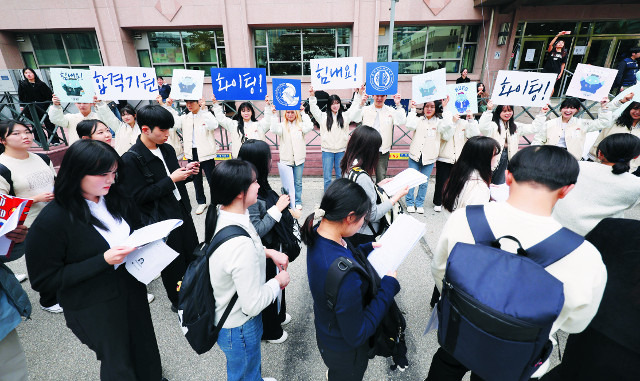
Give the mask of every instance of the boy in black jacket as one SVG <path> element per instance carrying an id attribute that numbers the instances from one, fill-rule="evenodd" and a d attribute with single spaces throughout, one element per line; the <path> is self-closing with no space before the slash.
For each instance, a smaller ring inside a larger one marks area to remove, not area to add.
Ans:
<path id="1" fill-rule="evenodd" d="M 180 167 L 173 147 L 166 143 L 169 135 L 169 129 L 173 127 L 174 119 L 170 112 L 158 105 L 147 105 L 137 111 L 137 120 L 142 132 L 137 141 L 122 157 L 124 169 L 122 184 L 127 193 L 134 199 L 140 209 L 143 222 L 147 224 L 174 218 L 183 220 L 183 225 L 172 231 L 168 238 L 167 243 L 170 247 L 179 253 L 178 257 L 161 272 L 162 279 L 168 296 L 172 304 L 172 310 L 177 311 L 176 307 L 178 302 L 177 284 L 183 277 L 198 241 L 196 230 L 190 213 L 191 207 L 185 183 L 189 176 L 199 172 L 199 163 L 193 161 L 185 168 Z"/>

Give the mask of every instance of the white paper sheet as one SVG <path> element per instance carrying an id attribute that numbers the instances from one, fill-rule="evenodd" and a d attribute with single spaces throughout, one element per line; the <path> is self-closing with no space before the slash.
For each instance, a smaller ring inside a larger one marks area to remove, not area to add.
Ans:
<path id="1" fill-rule="evenodd" d="M 159 275 L 161 271 L 173 261 L 179 254 L 168 246 L 161 239 L 137 249 L 126 257 L 125 268 L 138 280 L 143 283 L 148 285 L 155 277 Z"/>
<path id="2" fill-rule="evenodd" d="M 136 230 L 122 243 L 118 246 L 140 247 L 168 236 L 170 232 L 181 225 L 182 225 L 183 221 L 179 219 L 170 219 L 161 221 Z"/>
<path id="3" fill-rule="evenodd" d="M 290 198 L 290 207 L 295 210 L 295 188 L 294 183 L 293 168 L 285 164 L 279 162 L 277 163 L 282 185 L 282 186 L 287 192 Z"/>
<path id="4" fill-rule="evenodd" d="M 428 181 L 428 177 L 420 172 L 412 168 L 407 168 L 393 177 L 391 181 L 381 186 L 390 197 L 400 190 L 407 186 L 411 188 L 418 186 Z"/>
<path id="5" fill-rule="evenodd" d="M 400 265 L 425 233 L 426 229 L 426 224 L 422 223 L 416 219 L 406 214 L 401 214 L 397 218 L 379 240 L 381 247 L 375 249 L 369 254 L 368 259 L 381 278 L 390 271 L 395 271 Z"/>

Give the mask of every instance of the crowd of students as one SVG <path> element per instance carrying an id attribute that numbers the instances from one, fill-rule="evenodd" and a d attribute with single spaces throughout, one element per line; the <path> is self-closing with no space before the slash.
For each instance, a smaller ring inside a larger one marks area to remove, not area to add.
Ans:
<path id="1" fill-rule="evenodd" d="M 134 248 L 119 246 L 133 229 L 172 217 L 184 222 L 168 235 L 167 244 L 179 254 L 160 274 L 173 311 L 178 311 L 178 286 L 198 244 L 186 182 L 193 181 L 199 215 L 207 209 L 202 177 L 208 180 L 210 191 L 204 238 L 207 242 L 225 226 L 239 225 L 250 237 L 236 237 L 221 245 L 210 259 L 210 279 L 216 303 L 216 323 L 229 304 L 235 302 L 217 340 L 226 357 L 228 380 L 261 380 L 260 341 L 284 343 L 289 335 L 283 328 L 289 321 L 284 290 L 290 280 L 287 268 L 294 255 L 286 252 L 279 230 L 293 228 L 302 208 L 302 176 L 306 153 L 304 135 L 313 129 L 311 117 L 303 111 L 287 111 L 280 122 L 267 96 L 263 119 L 257 120 L 251 103 L 242 103 L 234 117 L 229 119 L 214 96 L 211 111 L 202 100 L 186 100 L 186 114 L 178 115 L 166 93 L 153 104 L 136 110 L 127 105 L 120 109 L 121 120 L 102 102 L 75 105 L 80 112 L 65 115 L 55 94 L 48 112 L 51 122 L 67 129 L 70 143 L 57 176 L 50 162 L 28 151 L 34 138 L 31 129 L 16 121 L 0 122 L 1 163 L 12 177 L 0 173 L 0 192 L 35 200 L 27 222 L 6 236 L 17 243 L 12 260 L 25 255 L 32 288 L 40 293 L 40 306 L 50 312 L 63 312 L 69 328 L 101 361 L 101 380 L 162 380 L 162 370 L 145 288 L 119 264 Z M 324 187 L 323 200 L 301 227 L 301 239 L 307 246 L 307 274 L 313 300 L 317 343 L 330 380 L 362 380 L 367 367 L 369 342 L 401 287 L 394 271 L 376 281 L 353 271 L 339 287 L 335 306 L 326 306 L 325 284 L 331 263 L 343 257 L 365 266 L 380 234 L 381 218 L 404 198 L 409 213 L 424 213 L 427 183 L 380 199 L 376 187 L 390 180 L 386 175 L 394 125 L 404 125 L 413 132 L 407 165 L 429 176 L 436 167 L 434 210 L 451 212 L 434 253 L 432 272 L 436 284 L 431 307 L 438 302 L 448 256 L 457 242 L 474 242 L 465 213 L 466 206 L 484 204 L 486 217 L 496 236 L 515 235 L 525 248 L 536 245 L 565 225 L 581 235 L 600 237 L 596 247 L 587 242 L 545 269 L 565 284 L 565 302 L 551 332 L 561 329 L 570 333 L 598 331 L 597 341 L 584 334 L 566 350 L 597 357 L 597 344 L 606 345 L 610 353 L 639 362 L 640 349 L 598 325 L 588 326 L 596 312 L 610 318 L 609 311 L 598 311 L 601 298 L 615 299 L 622 286 L 607 295 L 607 266 L 638 266 L 634 253 L 619 258 L 611 254 L 605 264 L 597 250 L 608 243 L 597 234 L 600 221 L 620 216 L 640 201 L 638 172 L 640 105 L 631 94 L 611 104 L 603 100 L 597 121 L 576 118 L 581 104 L 571 97 L 561 102 L 561 117 L 547 121 L 545 106 L 530 125 L 514 121 L 514 106 L 494 105 L 488 101 L 478 123 L 471 114 L 460 116 L 443 111 L 449 99 L 401 107 L 399 93 L 393 97 L 395 107 L 384 105 L 387 96 L 375 95 L 370 106 L 364 88 L 357 89 L 351 106 L 345 112 L 338 95 L 330 95 L 326 111 L 320 109 L 311 88 L 308 109 L 320 128 Z M 21 316 L 30 316 L 30 304 L 13 273 L 4 265 L 0 269 L 1 347 L 14 358 L 11 362 L 0 356 L 0 367 L 12 368 L 11 380 L 26 380 L 26 361 L 15 331 Z M 291 209 L 289 195 L 278 195 L 267 182 L 272 159 L 265 135 L 269 130 L 281 137 L 280 161 L 293 168 L 296 196 Z M 434 357 L 427 380 L 460 380 L 469 369 L 441 347 Z M 232 159 L 215 165 L 217 148 L 214 132 L 221 125 L 230 135 Z M 602 131 L 592 150 L 592 162 L 580 161 L 587 131 Z M 492 202 L 492 184 L 506 184 L 510 189 L 506 202 Z M 533 146 L 519 150 L 520 136 L 535 134 Z M 575 372 L 579 358 L 553 372 Z M 626 379 L 637 370 L 626 368 L 617 379 Z M 624 105 L 626 109 L 614 120 L 612 111 Z M 544 357 L 536 378 L 549 366 Z M 625 221 L 606 220 L 608 229 Z M 592 362 L 588 366 L 602 370 L 603 364 Z M 507 245 L 502 249 L 515 253 L 518 248 Z M 350 123 L 362 123 L 350 134 Z M 178 159 L 186 156 L 188 164 L 180 166 Z M 615 283 L 627 282 L 610 273 Z M 634 306 L 626 313 L 640 316 Z"/>

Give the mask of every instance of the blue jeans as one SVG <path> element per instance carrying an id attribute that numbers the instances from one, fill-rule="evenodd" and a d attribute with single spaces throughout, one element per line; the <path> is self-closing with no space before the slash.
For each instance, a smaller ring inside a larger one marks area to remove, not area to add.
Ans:
<path id="1" fill-rule="evenodd" d="M 251 319 L 241 326 L 227 329 L 223 327 L 220 331 L 217 343 L 226 356 L 227 378 L 228 381 L 262 381 L 261 372 L 261 339 L 263 330 L 261 314 Z"/>
<path id="2" fill-rule="evenodd" d="M 415 188 L 410 189 L 406 196 L 406 202 L 407 206 L 423 207 L 424 202 L 427 190 L 428 182 L 421 184 L 418 188 L 417 195 L 414 202 L 414 192 Z M 431 175 L 434 165 L 433 163 L 427 165 L 423 165 L 409 158 L 408 165 L 409 168 L 412 168 L 417 170 L 428 177 Z"/>
<path id="3" fill-rule="evenodd" d="M 323 176 L 324 180 L 324 190 L 326 191 L 332 181 L 332 170 L 335 169 L 336 178 L 341 178 L 340 164 L 345 152 L 340 152 L 334 153 L 322 151 Z"/>
<path id="4" fill-rule="evenodd" d="M 302 189 L 302 182 L 304 163 L 298 165 L 292 165 L 294 179 L 295 193 L 295 205 L 302 205 L 301 197 Z"/>

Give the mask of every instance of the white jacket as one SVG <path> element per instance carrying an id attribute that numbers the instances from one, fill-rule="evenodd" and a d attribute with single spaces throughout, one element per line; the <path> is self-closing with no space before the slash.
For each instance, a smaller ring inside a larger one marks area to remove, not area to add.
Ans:
<path id="1" fill-rule="evenodd" d="M 277 118 L 272 118 L 271 131 L 278 136 L 281 137 L 279 154 L 280 156 L 280 162 L 287 165 L 296 166 L 303 164 L 306 158 L 306 144 L 304 136 L 314 128 L 310 118 L 306 113 L 302 113 L 302 123 L 297 122 L 291 123 L 287 121 L 278 122 Z"/>
<path id="2" fill-rule="evenodd" d="M 453 127 L 452 114 L 446 110 L 443 114 L 442 118 L 432 117 L 430 120 L 423 116 L 418 117 L 415 108 L 412 108 L 407 117 L 406 122 L 407 129 L 414 130 L 409 150 L 409 157 L 416 162 L 420 162 L 421 165 L 426 165 L 434 163 L 438 157 L 440 149 L 441 139 L 449 140 L 454 132 Z"/>
<path id="3" fill-rule="evenodd" d="M 389 153 L 393 140 L 393 125 L 403 125 L 406 123 L 407 117 L 405 110 L 400 104 L 395 109 L 389 106 L 384 105 L 379 109 L 374 106 L 376 105 L 370 105 L 362 108 L 362 112 L 357 115 L 360 117 L 354 120 L 356 122 L 360 122 L 364 125 L 375 127 L 376 116 L 379 114 L 379 131 L 382 137 L 382 144 L 380 150 L 382 154 Z"/>
<path id="4" fill-rule="evenodd" d="M 212 110 L 220 126 L 227 130 L 229 138 L 231 143 L 232 157 L 237 158 L 241 146 L 245 140 L 250 139 L 265 140 L 265 134 L 269 131 L 271 124 L 272 111 L 271 106 L 266 105 L 264 111 L 264 116 L 261 120 L 254 122 L 244 123 L 244 136 L 241 135 L 238 129 L 238 121 L 228 118 L 224 113 L 221 104 L 214 104 Z"/>
<path id="5" fill-rule="evenodd" d="M 174 128 L 182 133 L 183 140 L 184 154 L 189 160 L 193 160 L 192 152 L 192 148 L 197 148 L 199 161 L 213 160 L 217 151 L 217 144 L 215 138 L 215 131 L 218 127 L 218 123 L 212 114 L 206 108 L 202 108 L 195 114 L 190 112 L 182 115 L 176 121 Z"/>
<path id="6" fill-rule="evenodd" d="M 540 129 L 544 128 L 544 122 L 546 118 L 545 114 L 538 115 L 536 118 L 539 122 L 531 124 L 520 123 L 516 122 L 516 133 L 512 134 L 510 133 L 508 128 L 505 127 L 502 121 L 499 122 L 502 124 L 502 132 L 500 132 L 497 124 L 492 121 L 493 115 L 493 111 L 485 111 L 482 115 L 479 122 L 479 131 L 485 136 L 491 137 L 497 140 L 500 145 L 501 149 L 504 149 L 505 142 L 508 142 L 507 146 L 508 150 L 508 158 L 510 159 L 518 152 L 519 146 L 519 140 L 521 136 L 537 133 Z"/>
<path id="7" fill-rule="evenodd" d="M 491 197 L 490 192 L 490 187 L 482 179 L 478 171 L 474 170 L 471 174 L 460 193 L 456 199 L 454 207 L 454 210 L 463 208 L 469 205 L 479 205 L 488 203 Z"/>
<path id="8" fill-rule="evenodd" d="M 469 138 L 480 135 L 477 121 L 474 119 L 468 121 L 465 119 L 460 118 L 455 124 L 454 132 L 451 138 L 447 140 L 443 139 L 441 140 L 440 149 L 438 160 L 446 163 L 453 164 L 457 161 L 465 144 Z"/>
<path id="9" fill-rule="evenodd" d="M 49 119 L 53 123 L 63 128 L 67 128 L 68 132 L 67 138 L 69 146 L 79 139 L 76 128 L 78 123 L 83 120 L 92 119 L 99 119 L 99 117 L 96 113 L 92 111 L 85 117 L 80 113 L 64 114 L 61 106 L 51 105 L 48 110 Z"/>
<path id="10" fill-rule="evenodd" d="M 136 122 L 133 127 L 118 119 L 113 113 L 106 102 L 99 102 L 96 108 L 98 117 L 104 124 L 115 132 L 114 147 L 118 154 L 122 155 L 130 149 L 136 142 L 137 138 L 141 133 L 140 128 Z"/>
<path id="11" fill-rule="evenodd" d="M 596 162 L 600 162 L 597 156 L 597 150 L 598 146 L 602 140 L 610 135 L 618 133 L 630 133 L 640 138 L 640 123 L 630 130 L 625 126 L 617 125 L 613 119 L 613 112 L 623 105 L 620 101 L 617 100 L 611 103 L 610 102 L 608 109 L 611 114 L 611 123 L 603 128 L 594 143 L 589 152 L 589 158 Z M 640 165 L 640 157 L 632 160 L 630 164 L 631 168 L 630 172 L 634 172 Z"/>
<path id="12" fill-rule="evenodd" d="M 343 128 L 339 127 L 334 114 L 332 127 L 330 131 L 327 128 L 327 113 L 321 111 L 317 104 L 317 98 L 314 96 L 309 97 L 309 101 L 310 111 L 314 118 L 318 123 L 320 127 L 321 145 L 321 150 L 325 152 L 337 153 L 345 151 L 349 138 L 349 127 L 351 122 L 355 120 L 360 109 L 360 104 L 361 98 L 359 94 L 356 94 L 351 105 L 347 111 L 342 113 L 343 121 Z"/>

